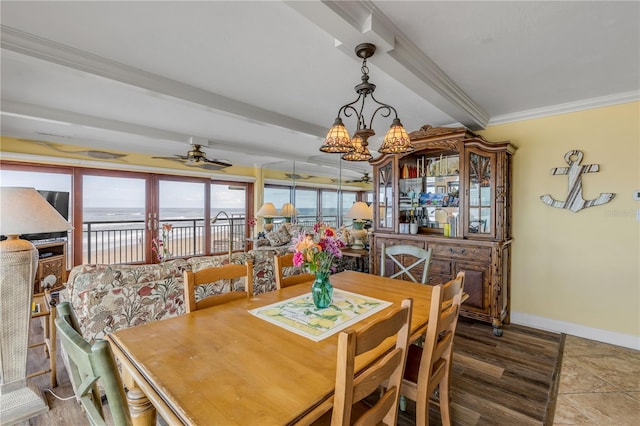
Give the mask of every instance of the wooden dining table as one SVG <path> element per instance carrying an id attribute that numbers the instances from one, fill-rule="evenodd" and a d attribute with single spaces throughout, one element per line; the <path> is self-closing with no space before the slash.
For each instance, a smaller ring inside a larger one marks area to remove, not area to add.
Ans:
<path id="1" fill-rule="evenodd" d="M 272 425 L 309 423 L 331 408 L 335 385 L 338 332 L 317 342 L 255 316 L 248 311 L 311 292 L 309 282 L 184 315 L 114 332 L 108 337 L 115 355 L 120 362 L 129 392 L 130 409 L 135 425 L 155 422 L 155 409 L 169 424 Z M 412 298 L 414 302 L 411 330 L 412 337 L 416 338 L 427 329 L 432 287 L 353 271 L 346 271 L 331 276 L 332 285 L 338 289 L 390 302 L 392 305 L 352 325 L 358 328 L 386 314 L 392 306 L 398 306 L 404 298 Z M 394 342 L 390 339 L 368 358 L 358 360 L 355 371 L 360 371 L 392 348 Z"/>

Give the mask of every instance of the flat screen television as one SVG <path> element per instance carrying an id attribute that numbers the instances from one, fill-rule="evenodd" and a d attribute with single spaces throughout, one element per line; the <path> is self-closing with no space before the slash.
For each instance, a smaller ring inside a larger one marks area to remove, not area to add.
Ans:
<path id="1" fill-rule="evenodd" d="M 60 214 L 63 217 L 67 220 L 69 219 L 69 202 L 70 192 L 57 191 L 39 190 L 38 191 Z M 68 231 L 62 231 L 60 232 L 38 233 L 21 235 L 20 238 L 31 241 L 48 240 L 66 238 L 68 237 Z"/>

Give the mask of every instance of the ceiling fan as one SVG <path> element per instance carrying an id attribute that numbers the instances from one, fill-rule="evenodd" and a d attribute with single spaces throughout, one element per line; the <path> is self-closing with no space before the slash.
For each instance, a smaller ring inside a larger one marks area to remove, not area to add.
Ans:
<path id="1" fill-rule="evenodd" d="M 305 180 L 310 179 L 315 177 L 316 176 L 308 175 L 302 175 L 295 173 L 285 173 L 285 176 L 289 178 L 289 179 L 298 180 Z"/>
<path id="2" fill-rule="evenodd" d="M 58 147 L 52 143 L 41 141 L 28 141 L 40 145 L 48 147 L 56 151 L 68 154 L 73 154 L 85 156 L 92 158 L 104 160 L 117 160 L 122 158 L 126 156 L 126 154 L 122 154 L 114 153 L 106 151 L 98 150 L 82 150 L 76 151 L 64 150 Z"/>
<path id="3" fill-rule="evenodd" d="M 219 170 L 233 165 L 226 160 L 212 159 L 207 158 L 205 153 L 201 149 L 201 145 L 194 144 L 192 149 L 188 151 L 186 155 L 175 154 L 174 156 L 168 157 L 151 157 L 157 159 L 166 159 L 184 162 L 184 165 L 192 167 L 198 167 L 210 170 Z"/>
<path id="4" fill-rule="evenodd" d="M 368 172 L 364 172 L 362 177 L 358 179 L 348 180 L 344 180 L 341 182 L 346 183 L 367 183 L 371 182 L 371 179 Z M 332 182 L 336 183 L 339 179 L 332 179 Z"/>

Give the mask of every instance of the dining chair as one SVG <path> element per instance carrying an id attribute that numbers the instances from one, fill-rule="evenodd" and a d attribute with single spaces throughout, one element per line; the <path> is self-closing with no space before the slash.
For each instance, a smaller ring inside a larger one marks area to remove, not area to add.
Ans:
<path id="1" fill-rule="evenodd" d="M 63 302 L 57 306 L 57 317 L 55 321 L 58 336 L 66 354 L 68 366 L 72 378 L 71 382 L 74 392 L 82 407 L 91 425 L 104 425 L 108 424 L 123 425 L 132 425 L 129 409 L 123 383 L 120 377 L 112 351 L 109 344 L 106 340 L 98 340 L 92 345 L 85 340 L 80 333 L 77 319 L 69 302 Z M 107 423 L 100 393 L 99 383 L 106 397 L 111 418 L 111 422 Z"/>
<path id="2" fill-rule="evenodd" d="M 320 418 L 314 425 L 331 424 L 331 426 L 344 426 L 352 424 L 365 425 L 377 425 L 381 423 L 388 425 L 396 425 L 401 382 L 406 360 L 406 354 L 409 338 L 413 300 L 405 298 L 401 305 L 379 320 L 372 322 L 357 330 L 349 329 L 339 333 L 338 338 L 335 393 L 332 410 Z M 359 375 L 355 376 L 355 367 L 357 360 L 366 359 L 367 353 L 378 346 L 385 340 L 395 336 L 395 347 L 376 362 L 364 369 Z M 379 388 L 385 382 L 386 386 L 377 402 L 370 408 L 361 401 Z"/>
<path id="3" fill-rule="evenodd" d="M 429 270 L 432 252 L 431 248 L 425 250 L 419 247 L 408 245 L 397 245 L 387 246 L 382 243 L 381 248 L 380 276 L 386 276 L 386 262 L 388 258 L 400 269 L 396 272 L 388 277 L 393 278 L 402 277 L 405 273 L 413 282 L 426 284 Z M 411 256 L 417 259 L 407 267 L 402 261 L 405 256 Z M 413 269 L 422 266 L 422 273 L 419 282 L 412 272 Z"/>
<path id="4" fill-rule="evenodd" d="M 439 392 L 439 405 L 443 425 L 451 425 L 450 404 L 450 384 L 453 348 L 453 342 L 464 289 L 464 272 L 459 272 L 456 278 L 444 284 L 434 286 L 431 298 L 430 312 L 426 334 L 422 347 L 414 344 L 410 345 L 407 352 L 407 362 L 401 389 L 401 395 L 416 402 L 416 425 L 428 425 L 430 397 L 437 388 Z"/>
<path id="5" fill-rule="evenodd" d="M 278 290 L 290 286 L 302 283 L 303 282 L 312 281 L 315 279 L 315 275 L 310 273 L 302 273 L 285 277 L 284 274 L 284 268 L 295 268 L 293 261 L 294 253 L 289 253 L 281 256 L 274 256 L 274 263 L 276 286 Z"/>
<path id="6" fill-rule="evenodd" d="M 186 313 L 244 298 L 251 298 L 253 295 L 253 263 L 247 260 L 246 265 L 236 264 L 229 264 L 217 267 L 209 267 L 196 272 L 188 270 L 184 271 L 184 291 L 185 307 Z M 216 282 L 222 280 L 231 280 L 245 277 L 245 282 L 244 291 L 233 290 L 231 285 L 231 290 L 227 292 L 219 294 L 213 294 L 196 301 L 196 290 L 198 286 Z"/>

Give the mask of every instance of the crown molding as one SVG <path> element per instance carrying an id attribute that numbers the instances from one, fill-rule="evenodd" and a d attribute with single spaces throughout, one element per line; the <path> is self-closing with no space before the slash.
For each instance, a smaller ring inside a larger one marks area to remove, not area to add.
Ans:
<path id="1" fill-rule="evenodd" d="M 574 102 L 570 102 L 546 107 L 527 110 L 515 113 L 507 114 L 494 117 L 489 121 L 488 125 L 491 126 L 539 118 L 597 108 L 627 103 L 640 101 L 640 91 L 630 91 L 621 93 L 588 99 Z"/>

